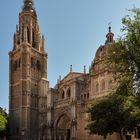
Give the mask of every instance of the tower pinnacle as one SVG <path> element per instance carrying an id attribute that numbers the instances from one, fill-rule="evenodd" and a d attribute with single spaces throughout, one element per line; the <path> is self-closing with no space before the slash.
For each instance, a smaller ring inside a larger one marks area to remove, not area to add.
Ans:
<path id="1" fill-rule="evenodd" d="M 33 4 L 33 0 L 24 0 L 24 4 L 31 3 Z"/>
<path id="2" fill-rule="evenodd" d="M 107 39 L 106 40 L 105 44 L 110 43 L 111 43 L 115 40 L 113 39 L 114 35 L 111 30 L 111 26 L 108 27 L 108 32 L 106 36 Z"/>
<path id="3" fill-rule="evenodd" d="M 23 11 L 29 11 L 33 10 L 34 12 L 33 4 L 33 0 L 23 0 L 24 2 Z"/>

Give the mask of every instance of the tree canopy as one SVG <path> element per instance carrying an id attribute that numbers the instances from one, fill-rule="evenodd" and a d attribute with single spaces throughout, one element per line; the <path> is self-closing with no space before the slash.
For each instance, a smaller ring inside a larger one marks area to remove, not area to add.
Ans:
<path id="1" fill-rule="evenodd" d="M 92 133 L 104 136 L 105 138 L 109 133 L 110 135 L 113 134 L 115 132 L 120 133 L 121 138 L 122 138 L 122 134 L 124 134 L 127 132 L 132 132 L 140 123 L 140 111 L 139 100 L 134 96 L 130 94 L 129 93 L 126 86 L 127 86 L 126 83 L 122 83 L 115 92 L 109 94 L 109 95 L 95 99 L 94 100 L 91 104 L 89 111 L 91 114 L 91 119 L 89 125 L 88 123 L 88 127 Z"/>
<path id="2" fill-rule="evenodd" d="M 107 54 L 105 59 L 105 63 L 107 67 L 107 68 L 111 68 L 111 71 L 113 75 L 116 85 L 114 89 L 106 96 L 96 99 L 93 100 L 90 106 L 89 111 L 91 115 L 91 119 L 89 124 L 88 127 L 90 129 L 91 133 L 98 134 L 106 137 L 109 134 L 111 134 L 115 132 L 122 134 L 122 132 L 132 132 L 139 126 L 140 122 L 140 66 L 140 9 L 134 8 L 130 10 L 131 14 L 126 16 L 122 19 L 122 23 L 123 25 L 122 30 L 123 34 L 114 44 L 110 44 L 108 47 Z"/>

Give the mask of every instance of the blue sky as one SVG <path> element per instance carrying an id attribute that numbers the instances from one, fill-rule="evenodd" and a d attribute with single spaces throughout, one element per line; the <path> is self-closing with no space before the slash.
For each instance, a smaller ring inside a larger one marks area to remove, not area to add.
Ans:
<path id="1" fill-rule="evenodd" d="M 114 33 L 116 39 L 120 34 L 121 20 L 127 13 L 128 15 L 127 9 L 133 8 L 134 4 L 138 8 L 140 8 L 140 0 L 34 0 L 34 4 L 37 12 L 40 29 L 40 32 L 45 35 L 46 42 L 45 46 L 49 56 L 48 63 L 48 80 L 50 81 L 50 85 L 52 88 L 55 84 L 60 74 L 63 78 L 69 71 L 69 68 L 72 63 L 73 67 L 73 71 L 79 72 L 83 72 L 84 64 L 87 68 L 87 72 L 96 51 L 99 46 L 105 42 L 105 36 L 108 30 L 108 23 L 111 22 L 112 30 Z M 16 24 L 18 24 L 18 15 L 20 11 L 23 4 L 23 0 L 1 0 L 0 9 L 0 65 L 0 106 L 8 109 L 8 104 L 9 86 L 8 82 L 9 78 L 9 70 L 8 51 L 12 50 L 13 44 L 13 34 L 16 29 Z"/>

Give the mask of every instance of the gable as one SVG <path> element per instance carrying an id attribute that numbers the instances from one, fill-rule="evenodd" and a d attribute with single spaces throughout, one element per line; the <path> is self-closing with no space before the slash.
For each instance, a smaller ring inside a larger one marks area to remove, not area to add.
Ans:
<path id="1" fill-rule="evenodd" d="M 79 77 L 83 75 L 82 73 L 71 72 L 63 78 L 61 82 L 65 82 Z"/>

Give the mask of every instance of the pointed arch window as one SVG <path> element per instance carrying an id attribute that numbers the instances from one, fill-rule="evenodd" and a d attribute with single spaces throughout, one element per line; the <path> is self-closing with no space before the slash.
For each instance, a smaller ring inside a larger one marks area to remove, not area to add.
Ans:
<path id="1" fill-rule="evenodd" d="M 27 35 L 28 43 L 30 43 L 30 31 L 28 27 L 27 28 Z"/>
<path id="2" fill-rule="evenodd" d="M 18 65 L 19 68 L 21 63 L 21 58 L 19 58 Z"/>
<path id="3" fill-rule="evenodd" d="M 35 36 L 34 29 L 32 29 L 32 47 L 35 48 Z"/>
<path id="4" fill-rule="evenodd" d="M 61 95 L 62 99 L 66 98 L 65 97 L 65 93 L 64 90 L 62 90 Z"/>
<path id="5" fill-rule="evenodd" d="M 87 99 L 89 99 L 89 93 L 87 93 Z"/>
<path id="6" fill-rule="evenodd" d="M 71 92 L 70 87 L 67 91 L 67 98 L 70 98 L 71 94 Z"/>
<path id="7" fill-rule="evenodd" d="M 34 68 L 34 60 L 35 59 L 31 58 L 31 68 Z"/>
<path id="8" fill-rule="evenodd" d="M 24 26 L 22 24 L 22 43 L 24 40 Z"/>
<path id="9" fill-rule="evenodd" d="M 81 95 L 81 100 L 83 100 L 83 95 Z"/>
<path id="10" fill-rule="evenodd" d="M 86 100 L 86 94 L 84 94 L 84 100 Z"/>
<path id="11" fill-rule="evenodd" d="M 40 72 L 41 70 L 41 65 L 39 60 L 37 60 L 37 68 Z"/>

